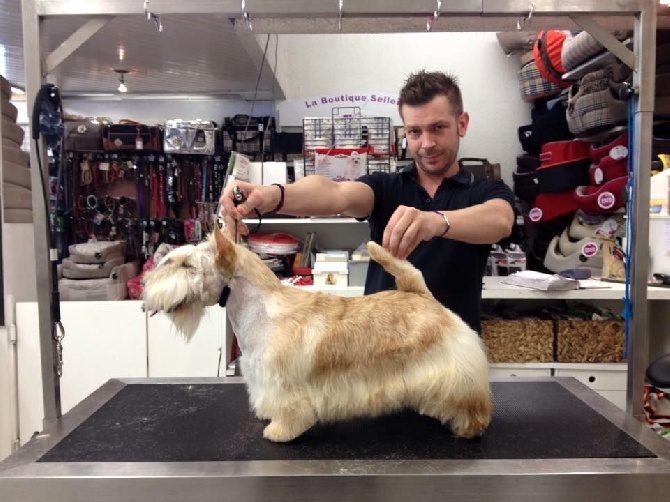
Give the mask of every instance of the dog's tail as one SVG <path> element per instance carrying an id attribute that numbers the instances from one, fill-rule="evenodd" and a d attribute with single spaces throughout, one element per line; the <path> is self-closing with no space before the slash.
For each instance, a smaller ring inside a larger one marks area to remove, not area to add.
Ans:
<path id="1" fill-rule="evenodd" d="M 393 257 L 388 251 L 378 244 L 373 241 L 368 241 L 367 246 L 368 250 L 372 259 L 379 263 L 386 271 L 395 277 L 397 290 L 432 296 L 426 285 L 422 273 L 407 261 Z"/>

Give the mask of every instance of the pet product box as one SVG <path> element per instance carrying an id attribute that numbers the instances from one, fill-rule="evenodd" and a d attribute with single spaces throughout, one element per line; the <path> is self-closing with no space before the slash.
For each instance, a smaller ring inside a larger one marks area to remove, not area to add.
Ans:
<path id="1" fill-rule="evenodd" d="M 346 181 L 354 180 L 361 176 L 367 172 L 367 148 L 317 148 L 315 159 L 315 173 L 321 175 L 325 176 L 335 181 Z"/>
<path id="2" fill-rule="evenodd" d="M 498 319 L 482 320 L 481 335 L 487 350 L 488 359 L 492 363 L 552 362 L 554 358 L 554 321 L 534 318 L 524 318 L 522 319 Z"/>
<path id="3" fill-rule="evenodd" d="M 625 337 L 624 332 L 624 323 L 620 320 L 587 320 L 568 319 L 556 321 L 556 361 L 561 362 L 588 363 L 612 363 L 625 361 L 624 354 Z"/>
<path id="4" fill-rule="evenodd" d="M 317 259 L 314 263 L 312 270 L 313 280 L 315 286 L 329 286 L 348 287 L 348 263 L 345 261 L 326 261 Z"/>

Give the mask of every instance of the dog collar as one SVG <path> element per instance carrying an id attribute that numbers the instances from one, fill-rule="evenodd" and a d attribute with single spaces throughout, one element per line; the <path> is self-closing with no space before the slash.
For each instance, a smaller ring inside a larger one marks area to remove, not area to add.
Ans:
<path id="1" fill-rule="evenodd" d="M 226 304 L 231 291 L 229 287 L 225 286 L 222 291 L 220 295 L 219 301 L 218 303 L 221 308 L 224 308 Z"/>

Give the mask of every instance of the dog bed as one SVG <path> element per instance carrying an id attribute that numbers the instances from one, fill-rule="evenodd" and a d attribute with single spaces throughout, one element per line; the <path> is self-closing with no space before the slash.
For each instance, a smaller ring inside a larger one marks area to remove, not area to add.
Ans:
<path id="1" fill-rule="evenodd" d="M 4 139 L 8 139 L 17 144 L 20 145 L 23 143 L 24 136 L 25 134 L 23 128 L 19 126 L 14 122 L 10 120 L 6 117 L 2 115 L 2 134 Z"/>
<path id="2" fill-rule="evenodd" d="M 63 278 L 58 281 L 60 297 L 61 301 L 117 301 L 127 299 L 127 289 L 126 284 L 129 279 L 137 274 L 137 264 L 133 261 L 113 268 L 108 277 L 105 278 L 80 280 Z"/>
<path id="3" fill-rule="evenodd" d="M 30 169 L 5 160 L 2 166 L 2 175 L 4 183 L 28 189 L 31 190 L 31 174 Z"/>
<path id="4" fill-rule="evenodd" d="M 544 266 L 549 270 L 555 273 L 559 273 L 566 270 L 581 268 L 589 268 L 594 276 L 601 276 L 603 265 L 603 257 L 598 247 L 598 253 L 589 257 L 585 256 L 580 249 L 567 256 L 563 255 L 558 248 L 560 236 L 555 236 L 552 240 L 548 247 L 544 262 Z"/>
<path id="5" fill-rule="evenodd" d="M 561 58 L 562 48 L 570 37 L 568 32 L 553 30 L 546 30 L 539 33 L 533 47 L 535 62 L 540 73 L 545 79 L 560 87 L 569 87 L 571 83 L 562 79 L 562 75 L 566 73 L 566 71 L 562 64 Z"/>
<path id="6" fill-rule="evenodd" d="M 33 223 L 33 214 L 32 209 L 8 208 L 4 208 L 4 222 L 10 224 L 16 224 Z"/>
<path id="7" fill-rule="evenodd" d="M 20 186 L 14 185 L 8 182 L 3 182 L 3 195 L 4 199 L 3 204 L 4 208 L 28 209 L 32 209 L 32 193 L 30 189 Z"/>
<path id="8" fill-rule="evenodd" d="M 625 98 L 626 84 L 615 80 L 611 78 L 612 73 L 606 69 L 587 74 L 579 83 L 571 86 L 567 115 L 567 120 L 570 131 L 576 136 L 586 136 L 614 126 L 625 124 L 628 116 L 627 103 Z"/>
<path id="9" fill-rule="evenodd" d="M 92 240 L 85 243 L 70 245 L 68 249 L 71 261 L 81 264 L 103 264 L 113 259 L 125 256 L 127 245 L 126 241 L 96 241 Z"/>
<path id="10" fill-rule="evenodd" d="M 562 65 L 566 71 L 570 71 L 599 54 L 605 52 L 606 48 L 591 35 L 587 31 L 582 31 L 566 41 L 563 45 L 561 51 L 561 57 Z M 623 41 L 626 37 L 627 33 L 623 32 L 616 32 L 612 34 L 618 39 Z"/>
<path id="11" fill-rule="evenodd" d="M 3 149 L 6 148 L 16 148 L 21 149 L 21 144 L 23 143 L 17 143 L 17 142 L 3 136 L 2 141 L 2 145 Z"/>
<path id="12" fill-rule="evenodd" d="M 122 265 L 125 261 L 125 257 L 116 257 L 104 263 L 98 264 L 85 264 L 77 263 L 66 257 L 62 262 L 62 277 L 70 279 L 95 279 L 108 277 L 114 268 Z"/>
<path id="13" fill-rule="evenodd" d="M 518 74 L 521 96 L 525 102 L 531 102 L 543 98 L 558 95 L 561 91 L 560 87 L 543 77 L 538 68 L 534 60 L 521 67 Z"/>
<path id="14" fill-rule="evenodd" d="M 29 154 L 25 152 L 18 147 L 13 145 L 14 144 L 8 141 L 6 146 L 3 141 L 2 152 L 2 158 L 4 163 L 8 161 L 21 166 L 25 167 L 29 167 Z"/>
<path id="15" fill-rule="evenodd" d="M 497 39 L 505 55 L 509 55 L 521 51 L 527 52 L 532 50 L 538 34 L 536 31 L 508 31 L 506 32 L 500 32 L 496 33 Z"/>
<path id="16" fill-rule="evenodd" d="M 1 74 L 0 77 L 0 95 L 5 98 L 9 100 L 11 97 L 11 85 Z"/>
<path id="17" fill-rule="evenodd" d="M 16 122 L 18 115 L 18 111 L 16 107 L 12 103 L 6 99 L 2 98 L 0 101 L 0 111 L 2 116 L 8 119 L 13 122 Z"/>

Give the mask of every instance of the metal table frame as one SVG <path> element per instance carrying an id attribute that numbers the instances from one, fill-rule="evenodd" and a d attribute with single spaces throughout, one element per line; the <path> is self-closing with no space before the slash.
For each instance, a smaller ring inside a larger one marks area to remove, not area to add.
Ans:
<path id="1" fill-rule="evenodd" d="M 544 20 L 571 21 L 584 28 L 624 61 L 635 67 L 634 84 L 639 93 L 635 121 L 634 179 L 635 185 L 633 217 L 636 235 L 633 244 L 631 291 L 633 314 L 628 349 L 628 380 L 627 413 L 636 416 L 642 416 L 642 393 L 644 374 L 650 358 L 646 293 L 648 272 L 649 202 L 650 180 L 644 169 L 651 155 L 657 18 L 658 0 L 564 0 L 457 0 L 444 3 L 441 9 L 442 17 L 434 23 L 433 31 L 448 30 L 447 17 L 460 17 L 481 23 L 482 30 L 492 31 L 499 19 L 499 30 L 508 30 L 517 18 L 529 18 L 532 4 L 532 16 Z M 27 102 L 31 110 L 37 92 L 49 73 L 114 16 L 144 14 L 147 5 L 150 11 L 160 14 L 223 13 L 245 26 L 245 18 L 240 0 L 200 0 L 196 2 L 185 2 L 178 0 L 151 0 L 148 4 L 139 0 L 22 0 Z M 407 26 L 416 26 L 419 19 L 424 27 L 426 18 L 436 10 L 435 0 L 416 0 L 410 3 L 403 0 L 352 0 L 345 3 L 343 13 L 334 0 L 257 0 L 247 3 L 248 13 L 258 20 L 278 19 L 329 20 L 337 24 L 344 14 L 346 21 L 407 18 Z M 47 235 L 47 220 L 40 190 L 33 190 L 33 202 L 37 282 L 45 420 L 45 425 L 52 423 L 60 416 L 58 378 L 55 373 L 50 291 L 52 282 Z M 70 15 L 86 16 L 87 22 L 50 54 L 44 54 L 40 42 L 41 25 L 44 18 Z M 634 48 L 632 53 L 588 15 L 608 17 L 627 16 L 634 18 Z M 40 186 L 39 171 L 32 169 L 32 186 Z M 384 22 L 374 24 L 381 31 L 386 31 Z M 31 154 L 31 165 L 37 165 L 34 150 Z"/>
<path id="2" fill-rule="evenodd" d="M 348 500 L 392 501 L 424 500 L 463 501 L 475 495 L 481 500 L 518 501 L 598 501 L 665 500 L 670 489 L 670 443 L 575 379 L 542 377 L 530 379 L 510 378 L 495 381 L 555 381 L 655 454 L 657 458 L 611 459 L 503 460 L 350 461 L 273 461 L 78 463 L 35 462 L 128 384 L 169 383 L 186 384 L 239 383 L 242 379 L 143 379 L 111 380 L 0 465 L 0 494 L 4 500 L 88 502 L 146 500 L 207 502 L 217 500 Z"/>

